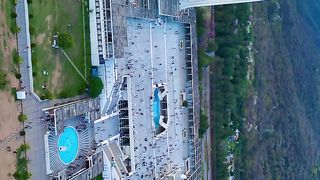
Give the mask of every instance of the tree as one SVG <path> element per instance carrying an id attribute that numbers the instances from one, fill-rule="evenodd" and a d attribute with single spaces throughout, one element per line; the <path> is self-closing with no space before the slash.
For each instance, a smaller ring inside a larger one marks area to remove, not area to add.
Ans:
<path id="1" fill-rule="evenodd" d="M 63 33 L 59 33 L 58 38 L 58 45 L 62 48 L 67 49 L 73 47 L 74 42 L 73 37 L 70 33 L 66 32 L 61 32 Z"/>
<path id="2" fill-rule="evenodd" d="M 96 98 L 95 97 L 99 96 L 99 95 L 102 91 L 103 87 L 103 83 L 101 79 L 98 77 L 92 77 L 91 79 L 90 77 L 89 84 L 89 93 L 90 97 Z"/>
<path id="3" fill-rule="evenodd" d="M 21 122 L 25 122 L 27 120 L 27 116 L 25 114 L 21 114 L 18 116 L 18 120 Z"/>

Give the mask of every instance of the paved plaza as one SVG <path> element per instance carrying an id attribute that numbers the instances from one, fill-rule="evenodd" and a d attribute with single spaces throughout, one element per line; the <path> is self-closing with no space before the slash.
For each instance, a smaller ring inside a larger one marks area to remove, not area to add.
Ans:
<path id="1" fill-rule="evenodd" d="M 163 21 L 159 22 L 140 19 L 127 18 L 128 46 L 125 50 L 125 58 L 118 61 L 118 77 L 129 75 L 128 89 L 131 89 L 128 93 L 129 104 L 132 104 L 132 108 L 128 110 L 132 115 L 133 129 L 134 151 L 136 162 L 136 173 L 133 175 L 137 178 L 146 177 L 158 177 L 163 176 L 169 166 L 172 168 L 184 168 L 185 162 L 189 155 L 188 148 L 189 146 L 187 136 L 183 137 L 183 131 L 188 129 L 187 113 L 187 109 L 182 107 L 182 103 L 181 95 L 185 90 L 187 82 L 186 79 L 186 71 L 185 48 L 179 46 L 180 42 L 183 44 L 185 37 L 185 30 L 183 24 Z M 152 118 L 152 98 L 155 84 L 162 84 L 166 84 L 166 90 L 168 101 L 168 122 L 169 126 L 166 133 L 155 136 L 155 131 Z"/>

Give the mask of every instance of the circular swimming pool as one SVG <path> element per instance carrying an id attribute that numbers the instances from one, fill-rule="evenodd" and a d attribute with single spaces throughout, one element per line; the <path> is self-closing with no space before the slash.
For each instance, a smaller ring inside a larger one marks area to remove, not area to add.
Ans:
<path id="1" fill-rule="evenodd" d="M 77 155 L 78 151 L 79 143 L 78 134 L 76 130 L 73 127 L 69 126 L 65 128 L 62 134 L 60 134 L 57 145 L 58 151 L 58 153 L 60 160 L 63 164 L 69 164 L 72 162 L 73 162 Z"/>

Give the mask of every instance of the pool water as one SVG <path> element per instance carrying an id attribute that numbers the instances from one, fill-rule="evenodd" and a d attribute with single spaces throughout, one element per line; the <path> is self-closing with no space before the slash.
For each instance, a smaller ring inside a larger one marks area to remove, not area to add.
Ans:
<path id="1" fill-rule="evenodd" d="M 160 104 L 159 91 L 157 87 L 154 91 L 153 107 L 153 118 L 155 126 L 155 128 L 158 128 L 159 127 L 160 117 Z"/>
<path id="2" fill-rule="evenodd" d="M 74 161 L 78 153 L 79 141 L 77 132 L 73 127 L 69 126 L 65 128 L 63 133 L 59 136 L 57 147 L 58 149 L 58 153 L 60 160 L 63 164 L 69 164 Z"/>

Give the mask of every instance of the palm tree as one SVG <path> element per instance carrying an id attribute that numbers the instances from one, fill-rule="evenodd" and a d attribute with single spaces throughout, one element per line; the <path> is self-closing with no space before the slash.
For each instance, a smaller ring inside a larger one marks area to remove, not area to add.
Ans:
<path id="1" fill-rule="evenodd" d="M 20 151 L 22 152 L 26 152 L 27 151 L 31 149 L 29 148 L 31 148 L 29 144 L 25 143 L 27 144 L 22 144 L 19 148 Z"/>
<path id="2" fill-rule="evenodd" d="M 22 178 L 25 180 L 27 180 L 31 178 L 32 174 L 30 172 L 26 171 L 25 170 L 22 174 Z"/>
<path id="3" fill-rule="evenodd" d="M 27 165 L 29 162 L 30 161 L 26 158 L 24 157 L 18 160 L 18 169 L 19 171 L 23 171 L 26 170 L 27 166 Z"/>

